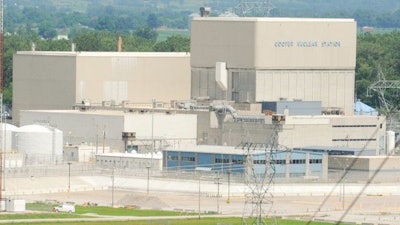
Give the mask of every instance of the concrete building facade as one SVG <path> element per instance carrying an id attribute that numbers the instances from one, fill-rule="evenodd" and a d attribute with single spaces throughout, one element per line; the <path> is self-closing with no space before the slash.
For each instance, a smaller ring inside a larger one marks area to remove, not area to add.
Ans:
<path id="1" fill-rule="evenodd" d="M 136 140 L 129 143 L 129 145 L 136 146 L 136 150 L 142 152 L 159 151 L 164 145 L 180 147 L 179 146 L 195 145 L 197 136 L 197 116 L 190 114 L 180 114 L 161 112 L 154 112 L 150 109 L 146 110 L 133 110 L 129 113 L 122 110 L 88 110 L 84 111 L 78 110 L 25 110 L 21 111 L 20 123 L 23 125 L 37 123 L 39 122 L 52 125 L 63 131 L 65 143 L 76 144 L 85 143 L 90 146 L 95 146 L 102 151 L 105 146 L 109 146 L 111 151 L 115 151 L 124 152 L 125 144 L 122 136 L 123 132 L 135 132 L 136 136 Z"/>
<path id="2" fill-rule="evenodd" d="M 221 146 L 204 146 L 196 146 L 189 148 L 174 149 L 170 148 L 163 151 L 163 169 L 166 171 L 174 171 L 178 170 L 187 171 L 206 171 L 224 173 L 249 173 L 245 171 L 252 171 L 256 174 L 264 174 L 266 171 L 266 164 L 272 164 L 270 170 L 266 173 L 275 173 L 276 178 L 287 178 L 302 177 L 307 178 L 313 176 L 322 179 L 327 179 L 327 168 L 328 159 L 327 154 L 321 153 L 316 153 L 300 151 L 291 151 L 271 150 L 272 153 L 266 152 L 262 149 L 252 150 L 249 153 L 247 149 L 242 149 L 233 147 Z M 270 154 L 274 155 L 271 158 L 267 158 Z"/>
<path id="3" fill-rule="evenodd" d="M 282 99 L 288 100 L 321 101 L 322 107 L 328 110 L 338 110 L 347 115 L 353 115 L 357 27 L 354 19 L 310 19 L 288 18 L 224 18 L 203 17 L 193 19 L 191 26 L 191 94 L 192 98 L 207 97 L 238 102 L 265 102 L 278 101 Z M 216 74 L 223 74 L 216 80 Z"/>
<path id="4" fill-rule="evenodd" d="M 17 124 L 20 110 L 50 109 L 59 110 L 70 109 L 75 105 L 83 101 L 93 104 L 121 105 L 128 102 L 151 103 L 153 99 L 163 102 L 169 102 L 176 99 L 190 99 L 190 55 L 186 53 L 174 53 L 96 52 L 52 52 L 20 51 L 15 54 L 13 60 L 13 121 Z"/>

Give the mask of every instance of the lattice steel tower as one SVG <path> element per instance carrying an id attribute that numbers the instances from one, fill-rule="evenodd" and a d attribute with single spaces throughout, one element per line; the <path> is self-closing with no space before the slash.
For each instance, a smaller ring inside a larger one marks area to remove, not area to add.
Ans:
<path id="1" fill-rule="evenodd" d="M 281 125 L 280 122 L 273 122 L 273 127 L 274 131 L 270 139 L 270 143 L 268 144 L 245 143 L 241 146 L 244 151 L 246 157 L 245 168 L 245 180 L 248 190 L 245 196 L 245 202 L 242 219 L 242 225 L 264 225 L 268 224 L 264 219 L 269 216 L 273 205 L 273 194 L 271 190 L 275 175 L 275 162 L 274 157 L 278 149 L 278 133 L 281 129 Z M 276 224 L 276 222 L 268 223 L 271 224 Z M 256 166 L 254 162 L 256 162 Z"/>
<path id="2" fill-rule="evenodd" d="M 239 16 L 246 17 L 266 17 L 270 16 L 270 14 L 273 8 L 274 8 L 272 4 L 272 0 L 258 0 L 260 1 L 254 0 L 241 0 L 240 2 L 234 9 L 235 14 Z"/>
<path id="3" fill-rule="evenodd" d="M 387 96 L 391 96 L 393 100 L 393 98 L 398 98 L 400 95 L 400 80 L 386 80 L 385 76 L 381 68 L 378 66 L 378 80 L 369 86 L 367 90 L 367 96 L 371 96 L 373 91 L 378 94 L 379 104 L 380 102 L 381 112 L 386 116 L 387 124 L 387 129 L 392 130 L 399 131 L 400 129 L 399 120 L 400 122 L 400 117 L 399 108 L 394 104 L 388 100 Z M 389 90 L 392 89 L 392 91 Z"/>

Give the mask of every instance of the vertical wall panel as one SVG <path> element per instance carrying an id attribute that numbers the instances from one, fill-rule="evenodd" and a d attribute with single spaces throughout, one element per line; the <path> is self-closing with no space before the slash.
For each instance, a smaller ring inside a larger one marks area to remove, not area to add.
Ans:
<path id="1" fill-rule="evenodd" d="M 320 99 L 324 102 L 328 102 L 329 106 L 331 102 L 329 98 L 329 87 L 330 89 L 329 83 L 330 85 L 329 80 L 330 80 L 329 77 L 330 76 L 329 72 L 321 72 L 321 79 L 320 88 L 321 86 L 320 95 Z M 330 88 L 334 88 L 336 87 L 332 87 Z"/>
<path id="2" fill-rule="evenodd" d="M 342 87 L 341 88 L 338 84 L 338 81 L 340 73 L 335 72 L 331 72 L 329 78 L 329 92 L 328 90 L 329 96 L 329 100 L 331 105 L 335 105 L 338 106 L 338 92 L 340 92 Z"/>

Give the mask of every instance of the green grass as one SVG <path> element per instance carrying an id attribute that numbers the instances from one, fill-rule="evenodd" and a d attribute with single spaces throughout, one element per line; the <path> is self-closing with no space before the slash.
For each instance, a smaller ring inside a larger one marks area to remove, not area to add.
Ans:
<path id="1" fill-rule="evenodd" d="M 28 219 L 49 219 L 68 218 L 85 218 L 86 216 L 74 214 L 62 213 L 52 213 L 48 212 L 50 213 L 27 213 L 7 214 L 0 214 L 0 220 L 9 220 Z"/>
<path id="2" fill-rule="evenodd" d="M 147 210 L 123 208 L 115 208 L 100 206 L 90 206 L 86 207 L 82 206 L 76 206 L 76 213 L 69 214 L 67 213 L 53 213 L 48 211 L 52 209 L 53 204 L 39 203 L 28 203 L 26 207 L 29 210 L 39 211 L 41 213 L 5 214 L 0 214 L 0 220 L 13 219 L 48 219 L 71 218 L 86 218 L 85 214 L 89 214 L 105 216 L 135 216 L 140 217 L 163 216 L 195 215 L 198 215 L 194 213 L 186 213 L 171 211 L 151 210 Z M 162 219 L 129 221 L 121 221 L 89 222 L 65 222 L 57 221 L 57 224 L 70 225 L 74 224 L 85 225 L 104 225 L 108 224 L 123 225 L 208 225 L 212 224 L 235 225 L 242 225 L 242 218 L 238 217 L 232 218 L 207 218 L 203 217 L 200 219 Z M 331 225 L 334 223 L 320 222 L 312 222 L 293 220 L 276 219 L 277 223 L 271 219 L 267 219 L 267 224 L 292 225 Z M 54 224 L 54 222 L 41 222 L 33 224 L 40 225 L 45 225 Z M 23 225 L 32 224 L 32 221 L 25 223 L 17 223 Z M 252 220 L 246 219 L 247 224 L 252 224 Z M 345 225 L 345 223 L 341 223 L 341 225 Z"/>
<path id="3" fill-rule="evenodd" d="M 220 224 L 227 225 L 242 225 L 242 218 L 203 218 L 201 219 L 186 219 L 176 220 L 178 219 L 170 220 L 158 220 L 144 221 L 146 220 L 138 221 L 120 221 L 88 222 L 76 222 L 78 221 L 70 222 L 63 222 L 57 221 L 57 224 L 70 225 L 76 224 L 83 225 L 107 225 L 111 224 L 116 225 L 216 225 Z M 267 224 L 292 225 L 308 225 L 308 222 L 304 221 L 279 220 L 271 220 L 266 220 Z M 316 222 L 310 222 L 309 225 L 332 225 L 332 223 Z M 34 223 L 37 225 L 42 225 L 55 224 L 50 222 L 48 223 Z M 33 223 L 19 223 L 17 224 L 26 225 Z M 246 221 L 250 224 L 251 221 Z"/>
<path id="4" fill-rule="evenodd" d="M 188 30 L 182 30 L 164 29 L 160 29 L 158 30 L 157 31 L 158 35 L 157 40 L 157 42 L 165 41 L 168 37 L 176 35 L 184 36 L 185 37 L 190 37 L 190 31 Z"/>
<path id="5" fill-rule="evenodd" d="M 145 210 L 139 209 L 119 208 L 115 208 L 99 206 L 92 206 L 86 207 L 80 206 L 76 206 L 76 212 L 77 214 L 81 214 L 92 213 L 100 215 L 119 216 L 169 216 L 190 215 L 196 215 L 194 214 L 190 214 L 183 212 L 168 211 L 156 210 Z"/>

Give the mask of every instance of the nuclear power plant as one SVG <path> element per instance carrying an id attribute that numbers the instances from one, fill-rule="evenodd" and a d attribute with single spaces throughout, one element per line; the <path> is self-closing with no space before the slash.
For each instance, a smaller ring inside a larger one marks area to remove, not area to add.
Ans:
<path id="1" fill-rule="evenodd" d="M 357 35 L 357 25 L 355 19 L 264 18 L 216 17 L 205 16 L 192 19 L 190 52 L 171 53 L 117 52 L 79 52 L 74 50 L 66 52 L 18 51 L 13 58 L 13 125 L 3 125 L 3 146 L 6 153 L 5 167 L 18 171 L 25 166 L 50 165 L 76 165 L 99 169 L 118 169 L 122 171 L 142 171 L 163 176 L 179 177 L 189 173 L 188 179 L 203 174 L 213 175 L 218 174 L 218 178 L 244 180 L 248 171 L 267 176 L 274 172 L 274 182 L 330 182 L 344 176 L 350 181 L 389 179 L 391 173 L 400 171 L 399 157 L 394 156 L 397 149 L 396 132 L 386 129 L 386 118 L 375 111 L 360 111 L 360 102 L 355 97 L 355 78 Z M 273 163 L 273 170 L 264 169 Z M 7 160 L 13 154 L 15 161 Z M 266 151 L 271 153 L 267 158 Z"/>

